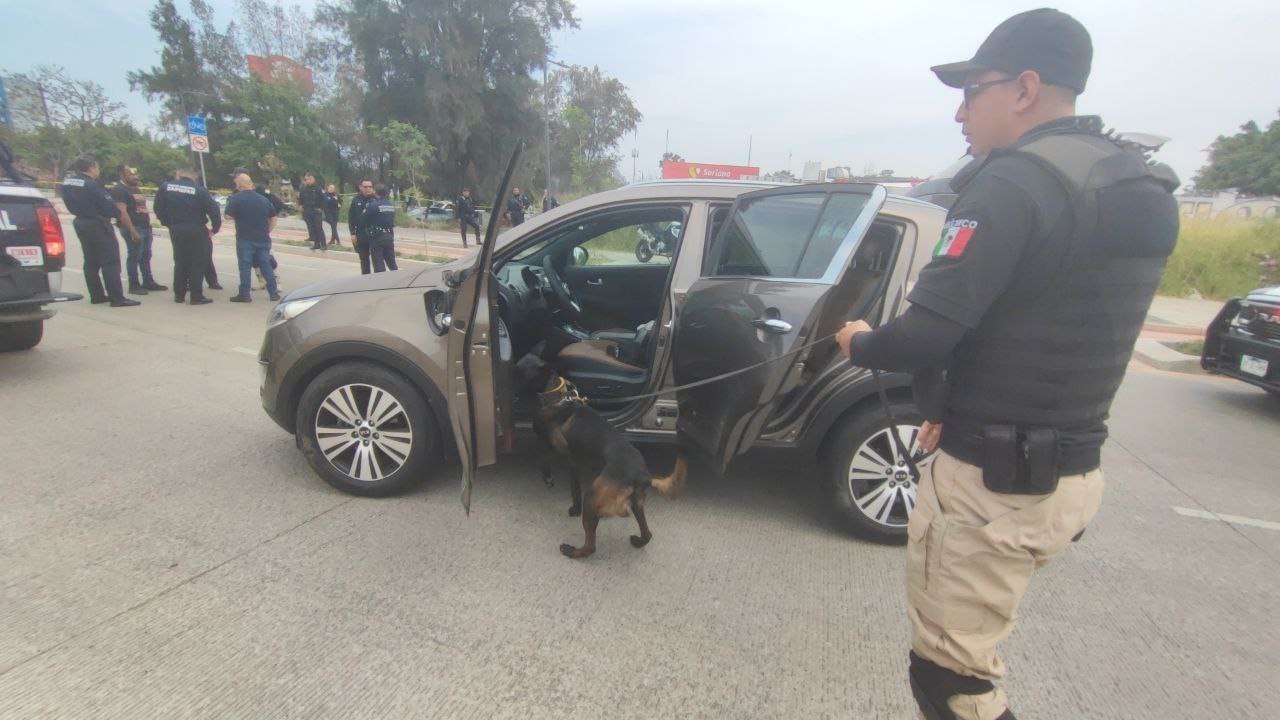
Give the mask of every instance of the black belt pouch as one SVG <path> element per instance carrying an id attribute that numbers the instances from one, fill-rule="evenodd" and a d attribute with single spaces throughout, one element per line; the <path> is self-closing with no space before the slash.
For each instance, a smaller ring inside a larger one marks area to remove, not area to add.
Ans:
<path id="1" fill-rule="evenodd" d="M 1005 494 L 1023 494 L 1040 495 L 1053 493 L 1058 484 L 1059 442 L 1058 432 L 1050 428 L 1036 428 L 1022 432 L 1014 425 L 992 425 L 983 428 L 982 447 L 982 465 L 984 485 L 993 492 Z"/>

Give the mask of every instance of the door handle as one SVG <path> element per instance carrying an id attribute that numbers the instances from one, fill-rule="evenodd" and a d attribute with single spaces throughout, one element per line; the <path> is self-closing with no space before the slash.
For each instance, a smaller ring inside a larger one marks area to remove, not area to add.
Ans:
<path id="1" fill-rule="evenodd" d="M 764 331 L 776 334 L 785 334 L 791 332 L 793 328 L 791 324 L 783 320 L 776 318 L 760 318 L 752 321 L 754 326 Z"/>
<path id="2" fill-rule="evenodd" d="M 590 279 L 586 281 L 586 284 L 590 286 L 603 286 L 603 280 L 598 278 L 596 279 Z"/>

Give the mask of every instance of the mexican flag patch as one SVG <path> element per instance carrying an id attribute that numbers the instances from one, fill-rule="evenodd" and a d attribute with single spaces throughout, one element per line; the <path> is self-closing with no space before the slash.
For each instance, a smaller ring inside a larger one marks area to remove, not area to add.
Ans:
<path id="1" fill-rule="evenodd" d="M 958 257 L 962 256 L 978 224 L 976 220 L 966 219 L 952 219 L 945 224 L 940 238 L 933 252 L 933 257 Z"/>

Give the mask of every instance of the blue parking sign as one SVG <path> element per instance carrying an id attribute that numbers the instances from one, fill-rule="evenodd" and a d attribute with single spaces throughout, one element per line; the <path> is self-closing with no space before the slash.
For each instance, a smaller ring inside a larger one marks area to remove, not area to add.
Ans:
<path id="1" fill-rule="evenodd" d="M 202 116 L 194 115 L 189 115 L 187 118 L 187 126 L 189 134 L 198 135 L 207 135 L 206 119 Z"/>

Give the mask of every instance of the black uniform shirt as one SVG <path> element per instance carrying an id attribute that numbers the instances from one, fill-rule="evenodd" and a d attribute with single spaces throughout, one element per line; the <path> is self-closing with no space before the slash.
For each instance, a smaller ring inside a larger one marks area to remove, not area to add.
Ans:
<path id="1" fill-rule="evenodd" d="M 124 204 L 129 218 L 135 227 L 150 225 L 150 220 L 146 200 L 139 188 L 128 185 L 123 182 L 116 182 L 110 191 L 114 202 Z"/>
<path id="2" fill-rule="evenodd" d="M 327 221 L 336 222 L 339 215 L 340 207 L 340 201 L 337 193 L 323 192 L 323 201 L 324 213 Z"/>
<path id="3" fill-rule="evenodd" d="M 512 196 L 507 203 L 507 211 L 513 221 L 523 221 L 525 213 L 525 208 L 521 197 Z"/>
<path id="4" fill-rule="evenodd" d="M 217 203 L 205 188 L 192 179 L 179 178 L 162 183 L 158 189 L 155 200 L 155 214 L 162 224 L 167 227 L 186 225 L 204 226 L 207 220 L 215 234 L 220 230 L 222 221 Z"/>
<path id="5" fill-rule="evenodd" d="M 395 225 L 396 209 L 394 204 L 387 198 L 376 198 L 371 200 L 365 205 L 362 224 L 364 228 L 372 232 L 393 233 Z"/>
<path id="6" fill-rule="evenodd" d="M 457 217 L 462 220 L 469 220 L 476 217 L 477 212 L 475 208 L 474 201 L 468 196 L 459 195 L 456 200 L 455 204 Z"/>
<path id="7" fill-rule="evenodd" d="M 106 189 L 94 179 L 83 173 L 74 173 L 65 177 L 62 183 L 63 200 L 68 210 L 78 218 L 86 218 L 90 219 L 101 218 L 114 219 L 118 217 L 118 210 L 113 199 Z"/>
<path id="8" fill-rule="evenodd" d="M 1061 266 L 1061 252 L 1069 244 L 1073 223 L 1067 191 L 1051 173 L 1025 157 L 1008 155 L 992 159 L 961 191 L 934 246 L 933 260 L 923 269 L 907 300 L 970 329 L 976 328 L 993 304 L 1013 286 L 1020 286 L 1041 276 L 1031 270 L 1047 261 L 1055 267 Z"/>
<path id="9" fill-rule="evenodd" d="M 321 190 L 318 186 L 313 184 L 309 186 L 304 185 L 299 194 L 299 201 L 304 211 L 315 210 L 321 209 L 323 202 L 323 194 Z"/>
<path id="10" fill-rule="evenodd" d="M 348 211 L 348 227 L 350 234 L 354 237 L 360 237 L 362 231 L 364 227 L 364 214 L 367 204 L 375 198 L 357 194 L 351 201 Z"/>

